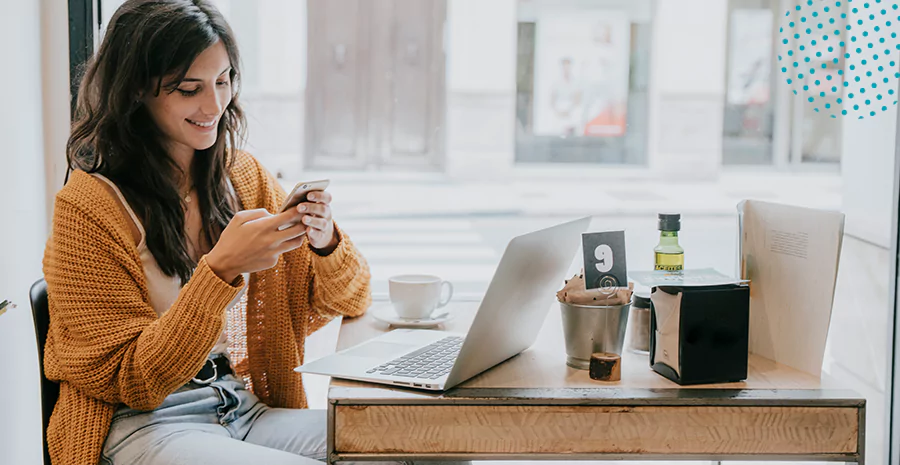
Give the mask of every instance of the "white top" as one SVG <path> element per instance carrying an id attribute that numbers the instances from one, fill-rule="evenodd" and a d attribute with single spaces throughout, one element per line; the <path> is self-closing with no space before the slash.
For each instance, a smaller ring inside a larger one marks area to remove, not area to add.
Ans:
<path id="1" fill-rule="evenodd" d="M 91 173 L 94 177 L 108 184 L 114 191 L 139 230 L 141 238 L 137 247 L 143 267 L 149 292 L 150 304 L 158 316 L 162 316 L 175 302 L 180 292 L 182 286 L 179 278 L 167 276 L 161 269 L 146 244 L 146 233 L 140 221 L 117 186 L 109 179 L 99 173 Z M 228 340 L 224 330 L 210 354 L 227 354 Z M 248 276 L 244 273 L 245 283 L 244 287 L 238 294 L 225 308 L 230 309 L 239 303 L 247 288 Z"/>

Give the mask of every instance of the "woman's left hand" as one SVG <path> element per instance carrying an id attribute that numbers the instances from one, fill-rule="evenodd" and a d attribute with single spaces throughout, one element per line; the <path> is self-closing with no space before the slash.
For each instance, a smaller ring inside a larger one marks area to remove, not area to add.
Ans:
<path id="1" fill-rule="evenodd" d="M 297 206 L 298 211 L 304 214 L 301 219 L 302 223 L 307 226 L 307 236 L 311 246 L 321 254 L 326 255 L 332 251 L 338 244 L 338 238 L 335 232 L 330 204 L 332 200 L 331 194 L 325 191 L 313 191 L 307 197 L 307 202 L 302 203 Z"/>

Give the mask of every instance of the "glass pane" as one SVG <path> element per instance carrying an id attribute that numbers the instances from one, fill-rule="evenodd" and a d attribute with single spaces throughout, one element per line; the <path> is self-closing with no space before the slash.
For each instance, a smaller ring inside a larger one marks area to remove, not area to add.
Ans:
<path id="1" fill-rule="evenodd" d="M 814 5 L 806 17 L 801 10 L 799 17 L 793 17 L 795 26 L 786 28 L 787 32 L 794 34 L 789 51 L 783 47 L 779 54 L 780 67 L 789 71 L 783 75 L 795 78 L 798 84 L 803 86 L 804 93 L 794 99 L 794 104 L 800 107 L 801 118 L 798 136 L 801 140 L 800 157 L 801 162 L 826 163 L 839 163 L 841 159 L 841 137 L 844 118 L 838 118 L 843 101 L 860 92 L 856 89 L 848 86 L 854 81 L 850 77 L 858 64 L 848 62 L 846 53 L 855 47 L 855 38 L 848 37 L 847 18 L 850 3 L 837 4 L 818 9 L 819 5 Z M 786 52 L 793 52 L 793 55 L 782 55 Z"/>
<path id="2" fill-rule="evenodd" d="M 734 0 L 729 3 L 729 24 L 727 86 L 724 116 L 723 164 L 769 164 L 773 162 L 774 96 L 771 87 L 774 77 L 772 68 L 774 11 L 768 0 Z"/>
<path id="3" fill-rule="evenodd" d="M 516 130 L 516 161 L 526 162 L 646 164 L 647 121 L 648 117 L 647 92 L 651 45 L 650 2 L 633 2 L 624 9 L 621 1 L 569 1 L 560 2 L 520 1 L 518 11 Z"/>
<path id="4" fill-rule="evenodd" d="M 802 161 L 817 163 L 839 163 L 841 159 L 841 139 L 843 119 L 832 118 L 820 111 L 815 111 L 813 105 L 803 99 L 797 99 L 803 110 L 801 131 L 802 143 Z"/>

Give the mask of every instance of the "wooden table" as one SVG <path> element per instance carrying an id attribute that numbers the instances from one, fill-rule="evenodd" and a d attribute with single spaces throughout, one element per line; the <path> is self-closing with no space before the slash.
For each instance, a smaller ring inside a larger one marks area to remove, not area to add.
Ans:
<path id="1" fill-rule="evenodd" d="M 559 308 L 554 303 L 535 345 L 517 356 L 442 394 L 333 379 L 328 392 L 328 461 L 401 460 L 495 460 L 512 459 L 673 460 L 736 460 L 839 461 L 864 463 L 866 400 L 855 392 L 832 388 L 832 383 L 751 354 L 749 376 L 746 382 L 682 387 L 650 371 L 648 357 L 624 351 L 621 382 L 600 382 L 589 379 L 587 371 L 573 369 L 565 365 L 565 350 Z M 368 315 L 343 322 L 337 349 L 345 348 L 392 329 Z M 473 319 L 477 303 L 452 304 L 456 317 L 440 329 L 464 333 Z M 511 320 L 508 330 L 516 330 Z"/>

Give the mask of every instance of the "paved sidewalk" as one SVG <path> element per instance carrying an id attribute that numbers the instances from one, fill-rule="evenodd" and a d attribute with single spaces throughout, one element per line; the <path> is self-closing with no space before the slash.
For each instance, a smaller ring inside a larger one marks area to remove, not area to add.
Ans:
<path id="1" fill-rule="evenodd" d="M 499 182 L 473 182 L 457 181 L 436 173 L 323 172 L 306 171 L 303 180 L 330 178 L 336 214 L 345 219 L 512 216 L 644 216 L 666 211 L 709 216 L 729 216 L 734 214 L 738 202 L 747 198 L 824 209 L 841 209 L 841 179 L 839 173 L 740 172 L 722 174 L 719 180 L 712 182 L 666 182 L 642 176 L 592 179 L 588 177 L 569 179 L 557 176 L 547 178 L 536 174 L 514 176 Z M 293 181 L 283 180 L 286 187 L 293 185 Z"/>

